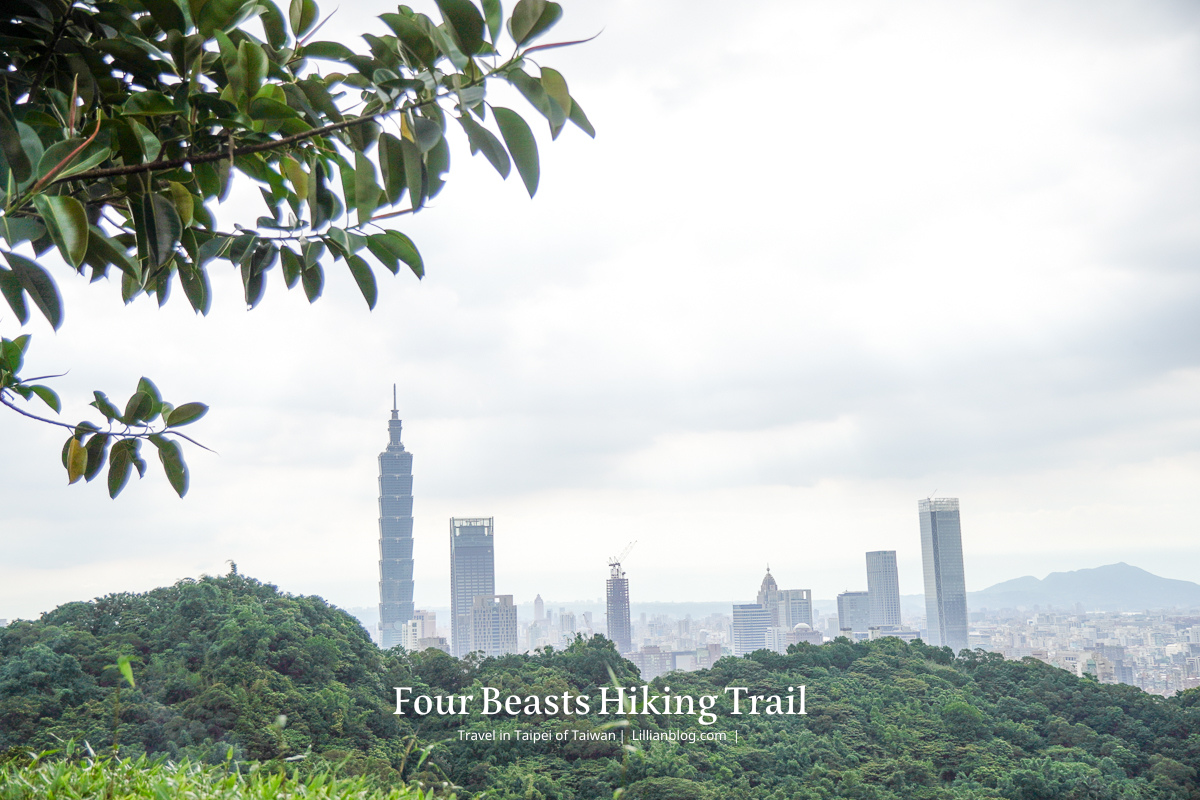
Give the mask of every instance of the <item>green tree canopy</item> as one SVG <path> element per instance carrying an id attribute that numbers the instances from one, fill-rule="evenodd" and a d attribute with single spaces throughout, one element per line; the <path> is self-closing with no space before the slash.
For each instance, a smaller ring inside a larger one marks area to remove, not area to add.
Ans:
<path id="1" fill-rule="evenodd" d="M 403 5 L 381 16 L 380 31 L 364 34 L 365 52 L 319 38 L 323 21 L 315 0 L 293 0 L 287 10 L 268 0 L 8 0 L 0 25 L 0 292 L 22 326 L 35 308 L 57 329 L 65 318 L 60 293 L 43 260 L 50 253 L 93 281 L 112 276 L 127 303 L 144 294 L 164 305 L 176 284 L 196 313 L 207 314 L 211 303 L 209 268 L 222 261 L 238 271 L 248 308 L 262 301 L 268 272 L 277 266 L 287 288 L 300 287 L 311 303 L 321 295 L 327 267 L 340 262 L 351 274 L 369 308 L 376 304 L 378 266 L 396 275 L 403 267 L 421 278 L 426 267 L 415 243 L 394 225 L 442 191 L 450 165 L 448 126 L 460 127 L 472 154 L 481 154 L 505 179 L 515 169 L 531 198 L 540 181 L 537 145 L 529 125 L 517 111 L 488 102 L 488 84 L 497 79 L 513 85 L 546 120 L 555 139 L 569 121 L 591 135 L 595 132 L 559 71 L 532 63 L 530 53 L 575 43 L 536 43 L 563 15 L 559 4 L 545 0 L 518 0 L 506 21 L 500 0 L 436 0 L 437 19 Z M 166 403 L 153 382 L 145 378 L 122 408 L 97 391 L 92 405 L 107 423 L 71 425 L 62 460 L 71 482 L 96 478 L 108 461 L 108 492 L 115 498 L 135 468 L 144 474 L 141 440 L 152 442 L 174 488 L 182 497 L 189 481 L 176 430 L 206 413 L 203 403 Z M 29 336 L 4 339 L 0 357 L 0 403 L 32 417 L 15 399 L 39 398 L 57 413 L 61 403 L 51 388 L 21 374 Z M 259 188 L 265 211 L 256 221 L 222 229 L 212 207 L 226 199 L 239 174 Z"/>

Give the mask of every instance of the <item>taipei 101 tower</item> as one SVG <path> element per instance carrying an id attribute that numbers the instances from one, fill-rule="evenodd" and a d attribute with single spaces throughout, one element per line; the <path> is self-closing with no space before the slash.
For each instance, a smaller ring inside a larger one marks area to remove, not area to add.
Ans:
<path id="1" fill-rule="evenodd" d="M 401 441 L 401 421 L 398 416 L 394 385 L 394 400 L 389 423 L 389 444 L 379 456 L 380 528 L 379 634 L 381 647 L 388 649 L 401 643 L 401 630 L 414 614 L 412 486 L 412 454 L 406 451 Z"/>

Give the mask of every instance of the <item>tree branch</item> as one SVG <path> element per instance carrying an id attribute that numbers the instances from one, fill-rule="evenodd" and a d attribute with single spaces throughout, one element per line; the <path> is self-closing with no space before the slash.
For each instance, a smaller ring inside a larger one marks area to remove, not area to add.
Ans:
<path id="1" fill-rule="evenodd" d="M 207 451 L 220 455 L 215 451 L 201 444 L 188 436 L 170 428 L 165 428 L 160 431 L 149 430 L 145 432 L 129 432 L 114 434 L 122 438 L 130 438 L 147 439 L 153 435 L 173 435 L 185 440 Z M 75 431 L 79 426 L 39 416 L 24 410 L 12 403 L 5 392 L 0 392 L 0 404 L 6 406 L 21 415 L 34 420 Z M 111 426 L 108 431 L 95 431 L 107 435 L 114 435 Z"/>

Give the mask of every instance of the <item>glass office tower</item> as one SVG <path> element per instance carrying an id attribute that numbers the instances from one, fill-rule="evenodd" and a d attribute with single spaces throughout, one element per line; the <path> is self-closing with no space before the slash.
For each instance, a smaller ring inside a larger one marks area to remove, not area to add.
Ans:
<path id="1" fill-rule="evenodd" d="M 870 625 L 882 627 L 899 627 L 901 623 L 901 612 L 896 551 L 872 551 L 866 553 L 867 582 L 870 606 Z"/>
<path id="2" fill-rule="evenodd" d="M 494 549 L 494 518 L 450 518 L 451 599 L 451 653 L 460 658 L 472 650 L 472 613 L 475 597 L 493 597 L 495 592 Z"/>
<path id="3" fill-rule="evenodd" d="M 927 498 L 919 501 L 919 508 L 928 638 L 931 645 L 948 646 L 956 653 L 968 647 L 968 618 L 962 548 L 959 503 L 958 498 Z"/>

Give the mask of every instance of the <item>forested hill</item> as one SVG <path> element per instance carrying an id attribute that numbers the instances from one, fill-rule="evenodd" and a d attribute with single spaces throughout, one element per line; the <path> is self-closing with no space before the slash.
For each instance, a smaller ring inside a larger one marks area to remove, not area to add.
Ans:
<path id="1" fill-rule="evenodd" d="M 141 595 L 117 595 L 62 607 L 34 622 L 18 622 L 0 631 L 0 753 L 12 746 L 57 747 L 59 737 L 85 739 L 98 751 L 111 747 L 118 671 L 110 667 L 120 655 L 133 655 L 137 687 L 121 690 L 119 739 L 123 754 L 147 752 L 220 761 L 232 745 L 236 759 L 274 760 L 302 755 L 301 770 L 328 759 L 387 780 L 418 779 L 458 783 L 460 797 L 491 789 L 490 797 L 577 800 L 607 797 L 625 786 L 624 799 L 753 798 L 935 798 L 1200 799 L 1200 691 L 1159 699 L 1132 687 L 1102 685 L 1037 662 L 1006 662 L 987 654 L 955 658 L 947 650 L 891 640 L 795 647 L 789 655 L 760 652 L 744 659 L 724 658 L 711 670 L 656 678 L 653 690 L 681 695 L 722 695 L 713 725 L 700 726 L 695 717 L 654 714 L 627 717 L 625 732 L 707 732 L 725 740 L 622 744 L 597 739 L 613 716 L 484 716 L 396 717 L 394 686 L 412 686 L 417 694 L 481 694 L 484 686 L 519 696 L 596 695 L 603 684 L 639 684 L 636 670 L 599 637 L 553 652 L 462 662 L 440 653 L 379 652 L 353 618 L 316 598 L 288 596 L 248 578 L 191 580 Z M 807 716 L 731 715 L 724 687 L 743 686 L 760 695 L 781 694 L 806 685 Z M 506 742 L 465 735 L 491 732 L 526 734 Z M 434 744 L 423 764 L 414 753 Z"/>

